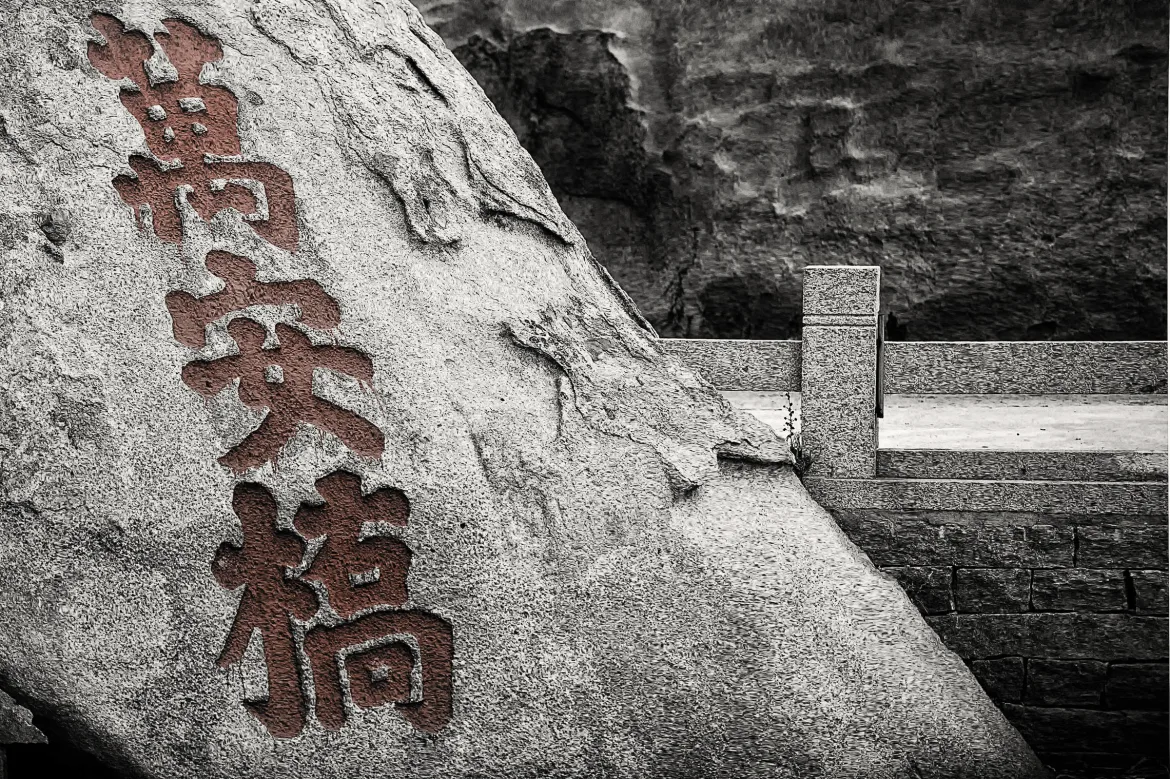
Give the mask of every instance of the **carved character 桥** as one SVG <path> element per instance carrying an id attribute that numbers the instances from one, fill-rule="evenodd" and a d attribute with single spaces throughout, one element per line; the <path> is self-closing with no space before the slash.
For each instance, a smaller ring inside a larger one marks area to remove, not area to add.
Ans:
<path id="1" fill-rule="evenodd" d="M 326 501 L 321 505 L 302 505 L 296 514 L 295 528 L 310 538 L 324 538 L 307 570 L 296 578 L 289 573 L 301 564 L 305 545 L 294 533 L 276 530 L 277 506 L 268 491 L 259 484 L 243 483 L 236 487 L 233 506 L 243 529 L 244 545 L 223 544 L 213 560 L 213 571 L 223 588 L 245 588 L 218 663 L 225 668 L 242 660 L 253 630 L 261 631 L 268 679 L 268 700 L 245 703 L 252 713 L 275 737 L 294 737 L 303 730 L 305 715 L 293 618 L 307 624 L 318 612 L 318 603 L 306 581 L 320 582 L 341 622 L 318 623 L 304 633 L 302 647 L 314 682 L 316 719 L 328 730 L 338 730 L 346 721 L 345 692 L 359 709 L 393 704 L 414 727 L 431 733 L 444 727 L 452 715 L 453 630 L 446 620 L 427 611 L 405 608 L 410 552 L 401 540 L 376 535 L 363 537 L 363 527 L 374 522 L 402 528 L 407 522 L 410 504 L 400 491 L 384 487 L 363 497 L 358 476 L 339 471 L 317 480 L 316 487 Z"/>

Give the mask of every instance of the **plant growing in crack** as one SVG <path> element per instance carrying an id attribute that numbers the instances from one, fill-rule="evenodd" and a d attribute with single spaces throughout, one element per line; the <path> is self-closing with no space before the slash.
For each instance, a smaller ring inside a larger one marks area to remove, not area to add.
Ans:
<path id="1" fill-rule="evenodd" d="M 812 456 L 803 448 L 800 427 L 799 414 L 790 392 L 784 392 L 785 403 L 781 434 L 786 441 L 792 454 L 794 462 L 794 470 L 799 478 L 803 479 L 812 464 Z"/>

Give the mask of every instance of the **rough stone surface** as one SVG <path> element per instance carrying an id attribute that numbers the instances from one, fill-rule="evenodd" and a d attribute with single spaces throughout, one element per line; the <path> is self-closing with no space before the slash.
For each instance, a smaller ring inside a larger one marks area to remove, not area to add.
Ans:
<path id="1" fill-rule="evenodd" d="M 801 342 L 801 422 L 803 454 L 808 458 L 807 474 L 831 477 L 872 478 L 875 474 L 877 435 L 876 407 L 879 291 L 880 268 L 810 267 L 805 274 L 804 301 L 804 326 Z M 832 290 L 840 290 L 840 297 L 833 297 Z"/>
<path id="2" fill-rule="evenodd" d="M 1166 514 L 1073 514 L 1020 512 L 869 510 L 833 510 L 841 525 L 868 555 L 899 581 L 945 641 L 965 661 L 989 695 L 1028 733 L 1030 744 L 1055 776 L 1071 779 L 1166 776 L 1166 750 L 1140 740 L 1154 735 L 1149 713 L 1167 710 L 1167 652 L 1166 571 L 1153 569 L 1094 569 L 1075 566 L 1085 547 L 1078 548 L 1077 535 L 1090 538 L 1087 553 L 1105 561 L 1162 559 Z M 1133 714 L 1139 737 L 1126 730 Z"/>
<path id="3" fill-rule="evenodd" d="M 1077 3 L 1055 0 L 953 4 L 822 0 L 774 5 L 748 0 L 685 4 L 670 0 L 461 0 L 455 3 L 416 2 L 506 117 L 595 251 L 662 333 L 676 336 L 786 338 L 799 332 L 800 272 L 805 264 L 881 264 L 897 336 L 918 340 L 1164 339 L 1165 335 L 1167 12 L 1165 0 Z"/>
<path id="4" fill-rule="evenodd" d="M 1134 570 L 1129 572 L 1130 581 L 1133 587 L 1134 607 L 1138 613 L 1153 614 L 1168 614 L 1168 575 L 1166 570 Z"/>
<path id="5" fill-rule="evenodd" d="M 981 659 L 1007 655 L 1055 659 L 1160 660 L 1167 656 L 1167 622 L 1166 618 L 1105 614 L 980 614 L 931 616 L 928 621 L 937 631 L 945 644 L 965 659 Z"/>
<path id="6" fill-rule="evenodd" d="M 849 478 L 853 477 L 868 478 L 874 475 L 877 427 L 874 415 L 877 341 L 875 327 L 831 327 L 817 326 L 806 328 L 802 342 L 802 373 L 801 420 L 802 436 L 813 458 L 810 471 L 820 476 Z"/>
<path id="7" fill-rule="evenodd" d="M 1019 656 L 986 660 L 976 660 L 969 663 L 972 672 L 991 697 L 998 702 L 1019 703 L 1022 698 L 1025 680 L 1025 660 Z"/>
<path id="8" fill-rule="evenodd" d="M 1052 751 L 1071 750 L 1084 750 L 1086 743 L 1105 743 L 1114 745 L 1117 750 L 1165 758 L 1167 742 L 1167 715 L 1161 712 L 1127 711 L 1123 712 L 1025 706 L 1006 704 L 1004 710 L 1008 717 L 1029 739 L 1048 745 Z"/>
<path id="9" fill-rule="evenodd" d="M 954 610 L 954 601 L 952 589 L 952 569 L 945 567 L 888 567 L 881 570 L 893 577 L 908 595 L 913 603 L 925 614 L 936 614 L 947 613 Z"/>
<path id="10" fill-rule="evenodd" d="M 960 568 L 955 571 L 955 601 L 958 612 L 975 613 L 1006 613 L 1027 611 L 1029 607 L 1029 588 L 1032 571 L 1015 568 L 984 568 L 968 569 Z"/>
<path id="11" fill-rule="evenodd" d="M 1144 527 L 1097 525 L 1077 528 L 1077 565 L 1088 568 L 1155 568 L 1166 569 L 1168 561 L 1167 528 L 1163 526 L 1148 526 Z"/>
<path id="12" fill-rule="evenodd" d="M 1150 482 L 1125 483 L 1115 482 L 1006 481 L 846 478 L 826 478 L 815 476 L 804 482 L 821 504 L 832 509 L 856 509 L 993 512 L 1006 511 L 1031 513 L 1048 510 L 1059 513 L 1110 514 L 1121 512 L 1138 514 L 1167 513 L 1168 485 Z M 855 412 L 837 422 L 862 430 L 868 422 Z M 1129 543 L 1136 549 L 1153 541 L 1133 539 Z M 829 328 L 809 328 L 814 331 Z M 868 423 L 874 420 L 870 413 Z"/>
<path id="13" fill-rule="evenodd" d="M 1159 756 L 1137 755 L 1130 753 L 1114 753 L 1103 751 L 1077 751 L 1044 752 L 1038 754 L 1054 775 L 1074 779 L 1104 779 L 1108 777 L 1119 777 L 1119 779 L 1129 779 L 1133 777 L 1160 777 L 1170 773 L 1167 769 L 1167 758 Z"/>
<path id="14" fill-rule="evenodd" d="M 1094 707 L 1101 705 L 1108 665 L 1104 662 L 1087 660 L 1065 661 L 1030 659 L 1027 663 L 1027 695 L 1025 703 L 1045 706 Z"/>
<path id="15" fill-rule="evenodd" d="M 1170 675 L 1166 663 L 1118 663 L 1110 665 L 1105 690 L 1105 702 L 1110 708 L 1125 709 L 1147 709 L 1165 711 L 1170 707 Z"/>
<path id="16" fill-rule="evenodd" d="M 878 450 L 878 475 L 893 478 L 921 478 L 997 480 L 1163 481 L 1167 481 L 1167 452 L 1033 451 L 1002 451 L 951 449 L 883 449 Z M 974 421 L 973 430 L 979 431 L 978 421 Z"/>
<path id="17" fill-rule="evenodd" d="M 1165 341 L 1121 342 L 1047 342 L 974 341 L 962 343 L 891 342 L 885 353 L 885 391 L 892 394 L 1013 394 L 1038 395 L 1061 394 L 1165 394 L 1167 390 L 1167 351 Z"/>
<path id="18" fill-rule="evenodd" d="M 47 739 L 33 723 L 32 714 L 28 709 L 16 703 L 10 695 L 0 689 L 0 753 L 6 744 L 30 744 L 45 743 Z"/>
<path id="19" fill-rule="evenodd" d="M 845 532 L 880 566 L 932 566 L 947 565 L 993 567 L 1071 567 L 1074 559 L 1074 528 L 1052 524 L 1050 519 L 1038 515 L 982 514 L 955 512 L 899 512 L 876 510 L 835 510 L 834 515 Z"/>
<path id="20" fill-rule="evenodd" d="M 724 777 L 1039 777 L 1039 764 L 957 657 L 946 651 L 893 581 L 877 572 L 800 486 L 782 443 L 668 358 L 593 258 L 504 122 L 414 10 L 402 2 L 288 0 L 102 3 L 100 17 L 89 4 L 66 2 L 0 2 L 0 452 L 0 679 L 14 698 L 68 739 L 137 777 Z"/>
<path id="21" fill-rule="evenodd" d="M 1099 570 L 1082 568 L 1055 570 L 1038 570 L 1034 572 L 1032 583 L 1032 607 L 1038 611 L 1096 612 L 1124 611 L 1127 607 L 1125 584 L 1125 572 L 1118 570 Z"/>

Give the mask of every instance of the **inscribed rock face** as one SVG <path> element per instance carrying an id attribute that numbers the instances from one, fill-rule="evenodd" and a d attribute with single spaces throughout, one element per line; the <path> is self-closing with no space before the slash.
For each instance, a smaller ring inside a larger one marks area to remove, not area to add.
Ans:
<path id="1" fill-rule="evenodd" d="M 955 658 L 945 652 L 894 584 L 878 575 L 794 479 L 784 445 L 658 351 L 655 337 L 593 259 L 510 131 L 412 8 L 403 3 L 11 4 L 0 42 L 0 285 L 0 561 L 3 565 L 0 683 L 17 701 L 108 762 L 149 777 L 578 776 L 1033 776 L 1036 761 Z"/>

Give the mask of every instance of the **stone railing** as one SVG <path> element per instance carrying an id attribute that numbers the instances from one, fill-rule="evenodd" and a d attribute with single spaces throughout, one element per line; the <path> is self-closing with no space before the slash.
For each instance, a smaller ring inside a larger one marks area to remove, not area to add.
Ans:
<path id="1" fill-rule="evenodd" d="M 715 341 L 664 339 L 661 346 L 722 390 L 801 393 L 801 449 L 811 460 L 803 482 L 877 566 L 898 580 L 947 645 L 961 657 L 1045 761 L 1062 771 L 1091 775 L 1136 767 L 1140 771 L 1165 758 L 1167 715 L 1167 456 L 1165 452 L 879 449 L 877 434 L 885 395 L 1113 395 L 1166 393 L 1166 342 L 992 342 L 988 343 L 882 342 L 878 267 L 805 267 L 803 341 Z"/>

